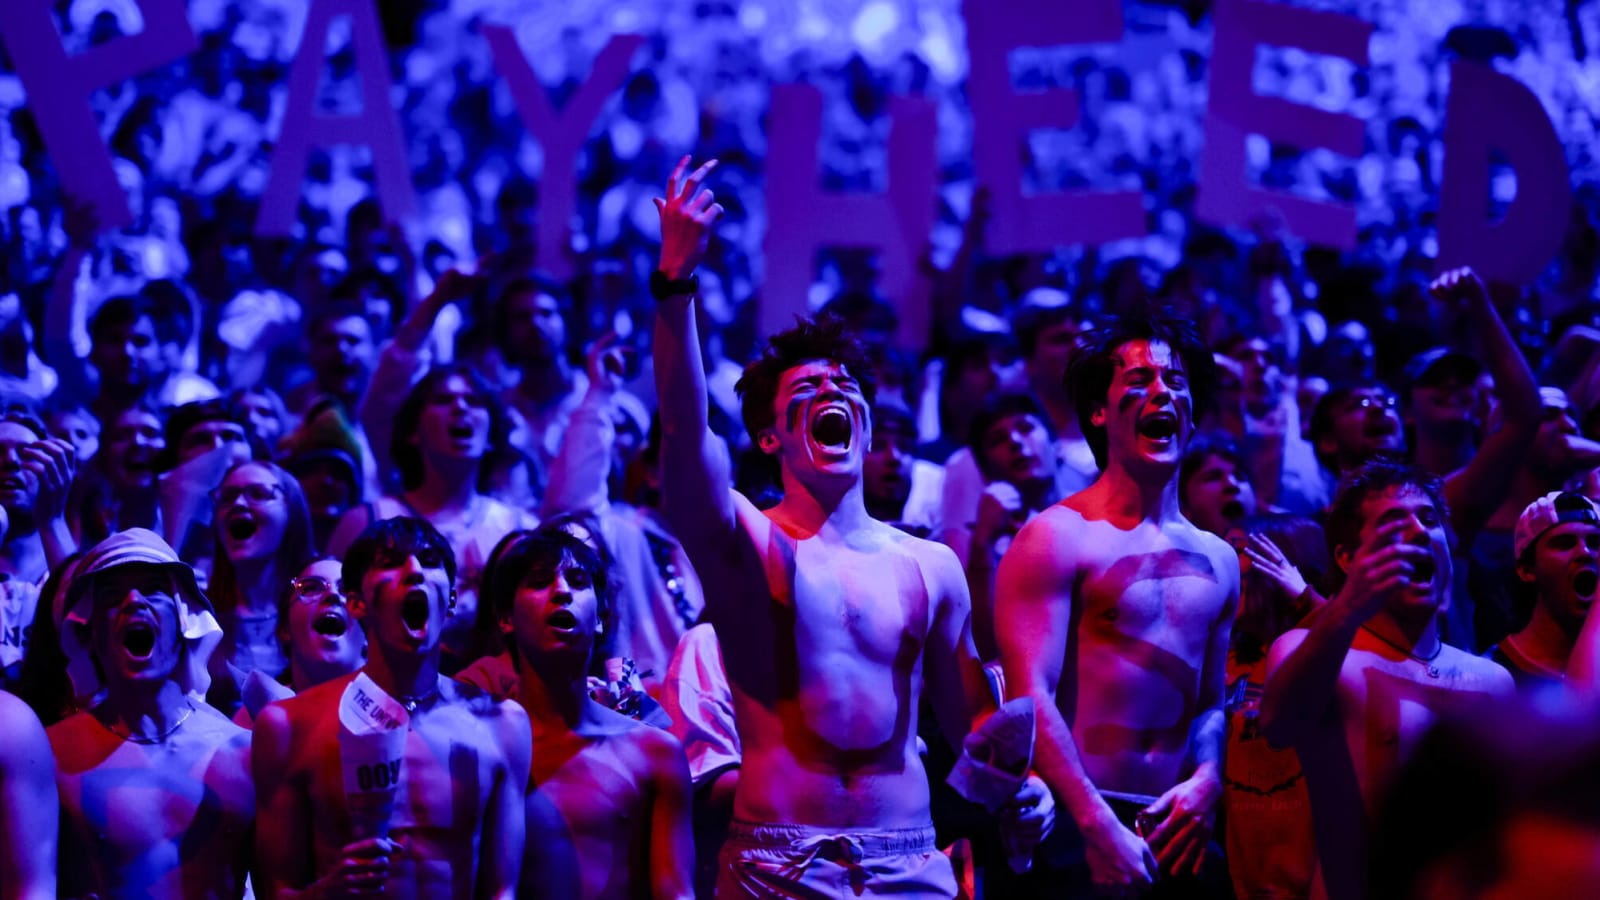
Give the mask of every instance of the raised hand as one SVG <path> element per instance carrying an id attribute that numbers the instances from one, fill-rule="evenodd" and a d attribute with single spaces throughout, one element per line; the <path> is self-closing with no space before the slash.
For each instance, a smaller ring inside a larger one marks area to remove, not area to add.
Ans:
<path id="1" fill-rule="evenodd" d="M 70 442 L 57 438 L 51 438 L 26 445 L 19 452 L 23 469 L 30 473 L 38 485 L 34 514 L 38 523 L 43 524 L 63 516 L 77 468 L 76 450 Z"/>
<path id="2" fill-rule="evenodd" d="M 701 190 L 701 184 L 717 165 L 716 159 L 710 160 L 684 178 L 684 172 L 691 159 L 686 156 L 681 159 L 670 178 L 666 197 L 654 199 L 661 221 L 661 241 L 660 269 L 669 279 L 687 278 L 705 257 L 712 225 L 724 211 L 709 189 Z"/>
<path id="3" fill-rule="evenodd" d="M 586 353 L 586 371 L 592 391 L 600 391 L 612 395 L 622 389 L 626 368 L 626 349 L 618 345 L 619 338 L 615 332 L 609 332 L 592 343 Z"/>
<path id="4" fill-rule="evenodd" d="M 1270 538 L 1260 532 L 1249 535 L 1241 551 L 1251 562 L 1255 570 L 1273 582 L 1287 599 L 1291 600 L 1299 597 L 1306 589 L 1307 583 L 1299 571 L 1286 557 Z"/>
<path id="5" fill-rule="evenodd" d="M 1407 524 L 1403 521 L 1393 521 L 1378 527 L 1364 544 L 1358 549 L 1345 570 L 1346 580 L 1335 601 L 1353 611 L 1363 623 L 1379 610 L 1392 593 L 1409 585 L 1418 563 L 1432 563 L 1432 554 L 1425 548 L 1400 542 Z"/>
<path id="6" fill-rule="evenodd" d="M 1020 491 L 1008 482 L 998 481 L 988 485 L 980 499 L 977 514 L 972 528 L 971 539 L 972 553 L 976 555 L 993 553 L 999 540 L 1004 537 L 1014 536 L 1026 521 L 1027 511 Z"/>
<path id="7" fill-rule="evenodd" d="M 1460 267 L 1442 273 L 1429 286 L 1430 293 L 1436 298 L 1449 304 L 1459 304 L 1471 301 L 1488 301 L 1488 293 L 1483 281 L 1471 267 Z"/>

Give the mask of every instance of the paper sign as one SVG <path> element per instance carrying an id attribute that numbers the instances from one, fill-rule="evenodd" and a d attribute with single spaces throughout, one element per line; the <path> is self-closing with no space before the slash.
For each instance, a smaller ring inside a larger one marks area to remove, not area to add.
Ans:
<path id="1" fill-rule="evenodd" d="M 198 47 L 198 40 L 188 20 L 185 0 L 143 0 L 138 4 L 144 24 L 143 30 L 69 57 L 52 15 L 53 0 L 6 0 L 0 18 L 0 38 L 27 93 L 30 108 L 46 148 L 55 163 L 66 194 L 95 205 L 102 230 L 118 229 L 133 222 L 126 195 L 114 172 L 111 156 L 89 102 L 91 93 L 190 54 Z"/>
<path id="2" fill-rule="evenodd" d="M 312 149 L 340 145 L 364 145 L 370 147 L 376 179 L 376 194 L 387 223 L 409 218 L 415 209 L 415 199 L 399 117 L 391 98 L 388 56 L 373 0 L 313 0 L 289 75 L 288 98 L 281 131 L 273 151 L 267 188 L 263 196 L 255 230 L 263 236 L 290 236 L 302 195 L 301 186 Z M 361 111 L 353 115 L 322 114 L 316 110 L 318 87 L 323 66 L 329 28 L 336 17 L 348 17 L 361 94 Z"/>
<path id="3" fill-rule="evenodd" d="M 764 335 L 792 327 L 794 316 L 806 314 L 819 249 L 830 246 L 871 248 L 880 252 L 881 290 L 900 312 L 902 338 L 910 345 L 926 339 L 928 310 L 907 308 L 904 300 L 911 295 L 918 261 L 929 239 L 935 211 L 937 111 L 934 102 L 925 98 L 891 97 L 887 109 L 891 120 L 887 194 L 827 193 L 818 186 L 822 97 L 815 87 L 791 84 L 774 86 L 768 113 L 769 142 L 766 187 L 769 226 L 764 241 L 766 275 L 758 323 Z"/>
<path id="4" fill-rule="evenodd" d="M 1256 188 L 1248 183 L 1246 138 L 1255 134 L 1306 149 L 1323 147 L 1350 158 L 1362 154 L 1364 124 L 1360 119 L 1253 93 L 1253 69 L 1259 46 L 1290 47 L 1346 59 L 1361 67 L 1367 65 L 1371 25 L 1349 16 L 1294 7 L 1264 0 L 1218 0 L 1213 10 L 1214 42 L 1195 210 L 1197 217 L 1219 226 L 1247 227 L 1264 214 L 1281 220 L 1289 232 L 1310 242 L 1346 250 L 1353 249 L 1357 238 L 1355 208 Z"/>
<path id="5" fill-rule="evenodd" d="M 1485 278 L 1523 286 L 1535 280 L 1559 250 L 1568 228 L 1572 201 L 1569 171 L 1564 149 L 1542 104 L 1525 85 L 1488 67 L 1468 62 L 1453 62 L 1444 136 L 1445 152 L 1438 221 L 1440 270 L 1470 263 Z M 1497 151 L 1508 160 L 1516 175 L 1517 194 L 1501 220 L 1492 223 L 1489 217 L 1490 151 Z"/>
<path id="6" fill-rule="evenodd" d="M 963 0 L 970 65 L 968 92 L 974 123 L 974 160 L 979 183 L 990 190 L 991 219 L 987 233 L 988 249 L 998 255 L 1049 251 L 1064 245 L 1101 243 L 1146 235 L 1142 194 L 1132 191 L 1108 192 L 1071 191 L 1028 196 L 1023 193 L 1023 164 L 1031 131 L 1072 128 L 1079 119 L 1078 95 L 1075 91 L 1059 90 L 1021 94 L 1012 89 L 1009 56 L 1016 48 L 1118 42 L 1123 34 L 1121 0 L 1078 0 L 1068 9 L 1057 0 Z"/>
<path id="7" fill-rule="evenodd" d="M 537 259 L 540 268 L 560 278 L 570 277 L 572 267 L 568 249 L 577 201 L 577 165 L 582 149 L 608 99 L 622 86 L 629 74 L 631 59 L 645 40 L 641 35 L 613 35 L 595 60 L 590 75 L 559 111 L 554 107 L 525 56 L 511 27 L 485 24 L 481 30 L 489 45 L 495 68 L 507 84 L 523 124 L 543 149 L 543 169 L 540 180 Z"/>
<path id="8" fill-rule="evenodd" d="M 410 717 L 401 703 L 379 687 L 363 672 L 357 675 L 346 688 L 339 705 L 339 745 L 341 773 L 355 840 L 387 836 L 402 769 L 402 762 Z"/>

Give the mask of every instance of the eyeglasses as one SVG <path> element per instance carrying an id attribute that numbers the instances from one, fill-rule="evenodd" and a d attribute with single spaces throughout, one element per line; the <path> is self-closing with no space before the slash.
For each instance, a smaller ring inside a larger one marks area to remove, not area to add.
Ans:
<path id="1" fill-rule="evenodd" d="M 1399 401 L 1393 396 L 1378 397 L 1364 396 L 1351 400 L 1345 407 L 1345 412 L 1352 412 L 1358 410 L 1364 411 L 1373 409 L 1392 410 L 1396 409 Z"/>
<path id="2" fill-rule="evenodd" d="M 331 594 L 336 595 L 342 595 L 342 581 L 334 581 L 318 576 L 304 576 L 295 578 L 291 582 L 292 594 L 296 602 L 305 603 L 318 602 Z"/>
<path id="3" fill-rule="evenodd" d="M 215 504 L 220 507 L 232 506 L 241 496 L 251 505 L 265 504 L 283 494 L 283 487 L 276 485 L 248 484 L 240 486 L 224 486 L 212 491 L 210 495 Z"/>

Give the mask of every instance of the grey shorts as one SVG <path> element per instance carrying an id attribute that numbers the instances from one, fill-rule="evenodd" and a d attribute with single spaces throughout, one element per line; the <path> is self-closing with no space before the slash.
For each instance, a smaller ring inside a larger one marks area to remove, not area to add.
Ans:
<path id="1" fill-rule="evenodd" d="M 874 897 L 921 898 L 947 900 L 956 896 L 957 886 L 950 860 L 936 848 L 933 827 L 865 833 L 842 833 L 814 827 L 787 825 L 763 825 L 734 820 L 719 857 L 719 873 L 715 895 L 718 900 L 741 898 L 803 898 L 807 900 Z"/>

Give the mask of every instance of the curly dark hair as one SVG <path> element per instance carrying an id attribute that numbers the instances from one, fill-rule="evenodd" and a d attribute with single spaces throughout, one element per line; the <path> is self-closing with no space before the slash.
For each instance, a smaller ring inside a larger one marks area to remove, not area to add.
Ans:
<path id="1" fill-rule="evenodd" d="M 1434 506 L 1442 521 L 1449 522 L 1449 512 L 1440 478 L 1414 465 L 1389 457 L 1378 457 L 1355 470 L 1342 482 L 1330 507 L 1324 524 L 1330 559 L 1337 560 L 1340 549 L 1352 551 L 1360 545 L 1360 534 L 1363 524 L 1362 506 L 1368 499 L 1388 491 L 1409 488 L 1422 492 Z M 1339 566 L 1335 565 L 1329 569 L 1330 586 L 1336 591 L 1343 586 L 1344 576 Z"/>
<path id="2" fill-rule="evenodd" d="M 1119 361 L 1116 353 L 1122 346 L 1135 341 L 1160 341 L 1167 344 L 1177 355 L 1188 378 L 1194 418 L 1198 419 L 1211 403 L 1217 379 L 1212 354 L 1200 338 L 1192 323 L 1164 311 L 1146 315 L 1111 316 L 1101 321 L 1096 328 L 1083 334 L 1066 372 L 1066 384 L 1077 414 L 1081 429 L 1092 450 L 1098 466 L 1103 470 L 1107 464 L 1108 440 L 1104 427 L 1092 424 L 1093 414 L 1105 406 Z"/>
<path id="3" fill-rule="evenodd" d="M 512 616 L 517 592 L 535 570 L 555 570 L 563 559 L 569 559 L 589 575 L 597 600 L 599 620 L 609 628 L 611 624 L 616 586 L 606 560 L 593 548 L 561 525 L 546 522 L 534 530 L 514 532 L 501 541 L 491 556 L 485 575 L 487 604 L 480 604 L 480 618 L 485 606 L 498 622 Z M 505 643 L 515 662 L 518 654 L 514 640 Z"/>
<path id="4" fill-rule="evenodd" d="M 463 365 L 449 365 L 432 368 L 410 391 L 396 413 L 390 444 L 390 453 L 400 474 L 404 490 L 413 490 L 421 485 L 424 477 L 424 465 L 420 451 L 411 442 L 418 429 L 423 409 L 431 393 L 449 377 L 457 376 L 466 380 L 474 393 L 483 399 L 490 416 L 488 443 L 484 459 L 488 460 L 508 445 L 509 421 L 504 408 L 496 394 L 476 371 Z M 490 490 L 491 466 L 480 464 L 477 486 L 480 493 Z"/>
<path id="5" fill-rule="evenodd" d="M 842 366 L 859 384 L 866 403 L 871 406 L 876 398 L 876 377 L 866 352 L 850 333 L 844 319 L 832 314 L 825 313 L 812 319 L 798 318 L 795 326 L 772 336 L 765 351 L 747 366 L 735 387 L 741 403 L 741 418 L 752 440 L 776 422 L 775 404 L 781 377 L 784 372 L 810 361 L 825 360 Z"/>
<path id="6" fill-rule="evenodd" d="M 448 540 L 427 520 L 415 517 L 404 516 L 373 521 L 345 552 L 340 579 L 348 590 L 358 590 L 366 573 L 375 566 L 384 565 L 383 560 L 397 556 L 401 558 L 419 551 L 432 550 L 440 553 L 442 564 L 451 585 L 455 584 L 457 575 L 455 555 Z"/>

